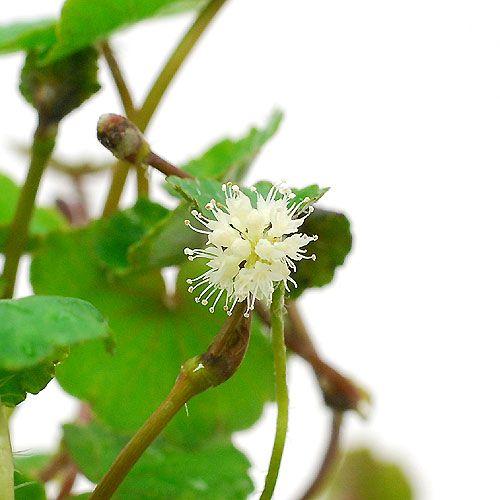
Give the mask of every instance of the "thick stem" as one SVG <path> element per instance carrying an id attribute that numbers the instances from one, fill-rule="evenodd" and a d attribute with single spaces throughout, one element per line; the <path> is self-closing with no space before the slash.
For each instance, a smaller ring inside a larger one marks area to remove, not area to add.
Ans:
<path id="1" fill-rule="evenodd" d="M 285 444 L 288 422 L 288 403 L 289 405 L 286 375 L 286 350 L 284 332 L 284 286 L 282 282 L 276 289 L 273 295 L 271 309 L 271 330 L 276 382 L 276 397 L 278 413 L 277 416 L 275 439 L 268 471 L 263 491 L 261 495 L 261 500 L 267 500 L 271 499 L 275 488 L 280 467 Z"/>
<path id="2" fill-rule="evenodd" d="M 196 20 L 183 37 L 174 51 L 166 62 L 163 68 L 151 88 L 137 117 L 137 126 L 144 132 L 160 103 L 162 98 L 179 69 L 205 30 L 219 10 L 224 4 L 226 0 L 212 0 L 199 14 Z"/>
<path id="3" fill-rule="evenodd" d="M 165 401 L 158 407 L 122 450 L 91 496 L 91 500 L 98 500 L 109 499 L 123 481 L 136 462 L 178 411 L 194 396 L 229 379 L 237 370 L 245 354 L 248 345 L 250 325 L 250 319 L 242 317 L 246 304 L 239 304 L 235 309 L 234 313 L 225 323 L 206 352 L 187 361 L 183 366 L 175 384 Z"/>
<path id="4" fill-rule="evenodd" d="M 14 468 L 12 452 L 10 440 L 9 425 L 7 410 L 6 406 L 0 406 L 0 498 L 3 500 L 14 500 Z"/>
<path id="5" fill-rule="evenodd" d="M 343 419 L 343 412 L 339 411 L 334 411 L 332 420 L 330 440 L 321 466 L 315 478 L 301 500 L 311 500 L 319 495 L 324 488 L 327 481 L 332 478 L 338 464 L 341 428 Z"/>
<path id="6" fill-rule="evenodd" d="M 5 261 L 3 273 L 4 287 L 2 293 L 2 298 L 9 298 L 13 296 L 20 258 L 26 247 L 28 239 L 28 231 L 41 178 L 54 148 L 57 131 L 57 125 L 40 122 L 34 134 L 30 165 L 26 180 L 21 191 L 13 221 L 11 225 L 5 247 Z"/>

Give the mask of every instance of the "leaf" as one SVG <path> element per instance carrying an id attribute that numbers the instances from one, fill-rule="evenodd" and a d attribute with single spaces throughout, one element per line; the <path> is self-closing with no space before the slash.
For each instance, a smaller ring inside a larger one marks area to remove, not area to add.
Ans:
<path id="1" fill-rule="evenodd" d="M 72 111 L 78 107 L 100 89 L 97 77 L 98 66 L 97 65 L 98 53 L 92 46 L 83 49 L 53 63 L 41 65 L 41 51 L 35 50 L 28 53 L 22 70 L 19 88 L 22 95 L 37 111 L 42 118 L 49 123 L 57 123 Z"/>
<path id="2" fill-rule="evenodd" d="M 228 439 L 213 441 L 205 444 L 195 452 L 185 449 L 169 445 L 165 439 L 159 438 L 148 448 L 112 498 L 127 500 L 134 498 L 162 499 L 171 498 L 182 500 L 207 499 L 213 500 L 234 499 L 245 499 L 253 490 L 253 484 L 248 475 L 250 464 L 244 455 L 235 448 Z M 85 427 L 74 425 L 64 425 L 64 441 L 70 453 L 82 472 L 93 482 L 98 482 L 127 441 L 130 436 L 119 435 L 102 426 L 92 424 Z"/>
<path id="3" fill-rule="evenodd" d="M 53 459 L 53 455 L 43 454 L 21 454 L 16 452 L 14 455 L 15 469 L 25 476 L 32 477 L 37 477 L 41 472 L 49 463 Z"/>
<path id="4" fill-rule="evenodd" d="M 18 22 L 6 25 L 0 26 L 0 53 L 7 53 L 19 51 L 28 51 L 36 49 L 45 49 L 50 46 L 56 41 L 55 28 L 55 21 L 51 19 L 45 19 L 36 21 Z"/>
<path id="5" fill-rule="evenodd" d="M 251 164 L 260 150 L 271 137 L 275 134 L 279 127 L 283 118 L 283 113 L 279 111 L 274 111 L 263 128 L 253 128 L 243 137 L 239 139 L 225 139 L 215 144 L 200 156 L 186 163 L 182 168 L 189 173 L 198 178 L 203 177 L 215 179 L 221 181 L 225 179 L 237 182 L 242 180 Z"/>
<path id="6" fill-rule="evenodd" d="M 194 303 L 182 280 L 196 272 L 197 268 L 185 267 L 181 273 L 177 307 L 169 309 L 164 304 L 165 287 L 159 272 L 141 274 L 137 276 L 108 281 L 95 251 L 96 225 L 62 234 L 52 233 L 33 259 L 30 279 L 37 294 L 65 294 L 91 301 L 109 320 L 116 344 L 115 356 L 109 356 L 94 342 L 73 349 L 70 358 L 56 370 L 58 381 L 67 392 L 90 403 L 96 415 L 107 424 L 121 431 L 134 432 L 165 397 L 175 380 L 184 361 L 204 351 L 224 321 L 225 315 L 221 310 L 212 316 L 203 306 Z M 166 431 L 172 443 L 193 446 L 216 434 L 227 435 L 236 430 L 249 427 L 260 417 L 264 402 L 273 397 L 273 373 L 272 356 L 268 339 L 263 335 L 261 326 L 255 320 L 250 345 L 246 358 L 237 374 L 228 382 L 193 399 L 189 406 L 189 418 L 183 412 L 173 420 Z"/>
<path id="7" fill-rule="evenodd" d="M 67 356 L 68 347 L 75 346 L 89 340 L 107 338 L 109 334 L 107 323 L 98 311 L 90 304 L 78 299 L 58 297 L 33 296 L 21 299 L 0 301 L 0 385 L 0 399 L 3 404 L 12 406 L 23 400 L 28 392 L 36 393 L 43 389 L 53 376 L 54 366 Z"/>
<path id="8" fill-rule="evenodd" d="M 6 176 L 0 174 L 0 192 L 2 193 L 0 197 L 0 251 L 3 249 L 10 225 L 14 216 L 20 192 L 20 188 L 10 179 Z M 62 229 L 67 227 L 67 223 L 59 212 L 56 209 L 36 207 L 30 225 L 30 241 L 28 245 L 28 249 L 33 249 L 45 235 L 52 231 Z"/>
<path id="9" fill-rule="evenodd" d="M 139 199 L 133 207 L 127 210 L 114 214 L 110 218 L 102 220 L 97 231 L 96 242 L 96 250 L 97 254 L 103 263 L 113 268 L 119 269 L 128 267 L 127 253 L 130 246 L 141 239 L 144 235 L 160 221 L 167 217 L 169 213 L 167 209 L 160 205 L 152 202 L 146 199 Z"/>
<path id="10" fill-rule="evenodd" d="M 152 269 L 159 268 L 181 264 L 185 262 L 184 248 L 189 247 L 198 247 L 203 244 L 201 236 L 193 231 L 186 231 L 185 220 L 190 217 L 190 212 L 189 207 L 186 203 L 182 203 L 166 217 L 157 224 L 140 240 L 130 246 L 128 253 L 128 261 L 135 269 Z"/>
<path id="11" fill-rule="evenodd" d="M 396 464 L 382 460 L 370 450 L 365 448 L 359 448 L 348 452 L 339 470 L 331 480 L 330 491 L 325 493 L 321 498 L 339 500 L 357 499 L 364 500 L 411 500 L 413 496 L 411 484 L 403 470 Z"/>
<path id="12" fill-rule="evenodd" d="M 207 217 L 213 218 L 213 214 L 205 206 L 213 199 L 218 203 L 225 204 L 225 196 L 220 182 L 210 179 L 203 178 L 199 179 L 180 178 L 175 176 L 172 176 L 167 179 L 167 183 L 187 200 L 195 205 L 195 207 Z M 299 203 L 307 197 L 309 198 L 308 204 L 312 204 L 323 196 L 328 190 L 328 188 L 320 188 L 316 185 L 311 185 L 301 189 L 291 189 L 295 194 L 294 203 Z M 264 180 L 254 185 L 256 191 L 254 192 L 248 188 L 241 188 L 244 193 L 250 198 L 254 207 L 256 206 L 257 192 L 266 197 L 273 184 Z"/>
<path id="13" fill-rule="evenodd" d="M 46 500 L 45 490 L 44 486 L 40 483 L 28 476 L 16 470 L 14 473 L 14 486 L 15 500 Z"/>
<path id="14" fill-rule="evenodd" d="M 318 240 L 310 243 L 307 247 L 308 253 L 316 255 L 316 260 L 304 260 L 299 263 L 293 277 L 298 285 L 297 289 L 291 288 L 291 298 L 297 298 L 307 288 L 324 286 L 333 280 L 336 268 L 343 264 L 352 247 L 352 237 L 349 220 L 343 214 L 320 209 L 316 209 L 305 221 L 299 230 L 304 233 L 311 235 L 318 235 Z"/>
<path id="15" fill-rule="evenodd" d="M 129 0 L 125 2 L 121 0 L 66 0 L 63 6 L 60 19 L 57 27 L 58 41 L 48 55 L 47 61 L 53 61 L 85 47 L 93 45 L 97 42 L 106 38 L 113 33 L 140 21 L 160 15 L 166 15 L 188 10 L 200 8 L 206 4 L 207 0 Z"/>

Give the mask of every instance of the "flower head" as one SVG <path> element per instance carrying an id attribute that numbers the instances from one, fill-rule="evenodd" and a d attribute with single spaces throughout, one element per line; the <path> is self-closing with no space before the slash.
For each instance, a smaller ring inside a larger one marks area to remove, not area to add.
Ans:
<path id="1" fill-rule="evenodd" d="M 221 186 L 226 199 L 224 204 L 211 200 L 206 207 L 214 217 L 209 219 L 194 209 L 191 213 L 204 228 L 193 227 L 188 219 L 185 224 L 195 231 L 207 235 L 207 246 L 202 249 L 184 249 L 190 261 L 199 258 L 207 259 L 208 270 L 196 278 L 187 280 L 189 286 L 188 291 L 202 290 L 194 301 L 207 305 L 215 295 L 209 312 L 214 312 L 216 305 L 225 293 L 225 309 L 230 316 L 237 302 L 247 301 L 246 317 L 254 309 L 255 301 L 260 300 L 269 305 L 275 286 L 282 281 L 288 291 L 288 281 L 297 286 L 290 273 L 296 270 L 295 262 L 304 259 L 315 259 L 315 255 L 306 255 L 305 247 L 309 242 L 317 240 L 317 236 L 310 236 L 296 232 L 305 219 L 313 210 L 307 197 L 297 203 L 293 202 L 295 194 L 279 185 L 273 186 L 265 198 L 253 188 L 257 198 L 255 207 L 247 195 L 235 184 L 228 183 Z"/>

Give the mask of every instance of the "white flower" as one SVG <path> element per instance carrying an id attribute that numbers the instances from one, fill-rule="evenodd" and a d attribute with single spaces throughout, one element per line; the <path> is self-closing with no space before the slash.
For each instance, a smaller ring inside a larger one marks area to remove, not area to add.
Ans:
<path id="1" fill-rule="evenodd" d="M 207 235 L 207 246 L 203 249 L 184 249 L 189 259 L 202 258 L 207 259 L 208 270 L 196 278 L 186 280 L 190 284 L 189 293 L 201 287 L 201 292 L 194 300 L 206 306 L 215 294 L 210 310 L 213 313 L 216 305 L 225 293 L 225 309 L 229 316 L 238 302 L 247 301 L 246 317 L 254 309 L 255 301 L 261 300 L 270 305 L 274 287 L 282 281 L 289 292 L 288 281 L 298 286 L 290 275 L 296 268 L 294 261 L 305 259 L 315 259 L 315 255 L 308 256 L 304 248 L 310 241 L 315 241 L 318 237 L 297 233 L 298 229 L 312 210 L 309 197 L 298 203 L 293 203 L 294 193 L 277 185 L 272 187 L 266 198 L 258 193 L 256 207 L 252 206 L 250 198 L 240 190 L 238 186 L 230 183 L 221 186 L 225 196 L 225 204 L 219 204 L 214 199 L 205 207 L 213 214 L 213 219 L 209 219 L 194 209 L 191 213 L 205 228 L 194 228 L 188 219 L 184 222 L 195 231 Z"/>

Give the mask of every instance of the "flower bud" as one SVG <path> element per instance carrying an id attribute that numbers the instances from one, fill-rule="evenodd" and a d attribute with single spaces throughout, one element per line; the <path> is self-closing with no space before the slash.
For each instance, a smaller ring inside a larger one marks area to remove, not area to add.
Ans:
<path id="1" fill-rule="evenodd" d="M 141 164 L 151 153 L 150 147 L 138 127 L 128 119 L 120 115 L 114 114 L 104 114 L 99 119 L 97 126 L 97 137 L 101 144 L 105 147 L 118 159 L 127 161 L 133 164 Z"/>

